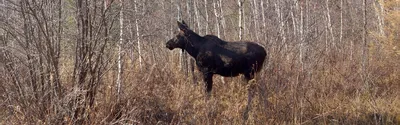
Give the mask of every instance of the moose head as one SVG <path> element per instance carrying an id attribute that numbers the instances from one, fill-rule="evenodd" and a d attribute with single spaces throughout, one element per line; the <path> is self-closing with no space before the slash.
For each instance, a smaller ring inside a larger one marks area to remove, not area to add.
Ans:
<path id="1" fill-rule="evenodd" d="M 188 35 L 189 37 L 190 32 L 192 32 L 184 21 L 182 21 L 182 23 L 178 21 L 177 22 L 178 26 L 180 30 L 175 37 L 171 39 L 166 43 L 166 47 L 171 50 L 176 49 L 174 48 L 179 48 L 184 49 L 185 47 L 190 41 L 187 40 Z"/>

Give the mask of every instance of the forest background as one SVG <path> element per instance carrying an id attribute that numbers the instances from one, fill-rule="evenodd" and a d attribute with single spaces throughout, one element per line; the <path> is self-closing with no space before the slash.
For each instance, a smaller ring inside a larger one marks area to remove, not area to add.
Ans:
<path id="1" fill-rule="evenodd" d="M 400 0 L 228 0 L 0 0 L 0 124 L 192 124 L 366 124 L 400 124 L 400 119 Z M 178 30 L 176 21 L 185 20 L 194 31 L 201 35 L 212 34 L 228 41 L 252 41 L 264 46 L 268 53 L 266 62 L 256 81 L 255 97 L 248 120 L 243 120 L 242 116 L 247 102 L 247 85 L 241 77 L 225 78 L 214 76 L 214 88 L 210 99 L 205 99 L 204 86 L 192 58 L 180 50 L 169 51 L 165 46 L 166 41 L 172 38 Z"/>

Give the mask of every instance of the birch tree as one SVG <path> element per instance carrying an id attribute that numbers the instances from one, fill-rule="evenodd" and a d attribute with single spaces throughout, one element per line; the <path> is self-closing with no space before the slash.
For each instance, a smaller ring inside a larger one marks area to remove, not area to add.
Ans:
<path id="1" fill-rule="evenodd" d="M 138 17 L 140 14 L 138 10 L 138 4 L 139 4 L 137 0 L 134 0 L 134 4 L 135 20 L 136 36 L 137 45 L 138 51 L 139 67 L 142 72 L 142 58 L 141 41 L 140 36 L 139 23 L 139 19 Z"/>
<path id="2" fill-rule="evenodd" d="M 333 45 L 333 47 L 337 46 L 335 44 L 335 39 L 333 31 L 333 26 L 332 28 L 330 9 L 329 4 L 329 0 L 327 0 L 325 1 L 326 7 L 326 14 L 327 26 L 326 26 L 329 31 L 331 39 L 330 43 L 334 44 Z M 328 32 L 327 30 L 326 32 Z"/>
<path id="3" fill-rule="evenodd" d="M 343 6 L 344 8 L 343 4 L 343 0 L 340 0 L 340 27 L 339 40 L 339 44 L 342 44 L 343 36 L 343 11 L 344 9 Z"/>
<path id="4" fill-rule="evenodd" d="M 365 89 L 367 90 L 369 89 L 369 85 L 367 77 L 367 69 L 369 56 L 368 53 L 368 43 L 367 39 L 368 35 L 367 24 L 367 0 L 363 0 L 362 4 L 363 10 L 363 27 L 362 38 L 363 42 L 362 53 L 362 75 L 361 75 L 363 82 L 365 86 Z"/>
<path id="5" fill-rule="evenodd" d="M 238 33 L 239 37 L 239 40 L 242 40 L 243 36 L 243 20 L 242 22 L 243 18 L 243 2 L 242 0 L 238 0 L 238 20 L 239 34 Z"/>
<path id="6" fill-rule="evenodd" d="M 123 31 L 124 27 L 123 22 L 124 21 L 123 16 L 124 18 L 123 13 L 124 8 L 123 6 L 123 2 L 124 4 L 123 0 L 118 1 L 120 2 L 120 7 L 119 18 L 120 28 L 120 32 L 119 37 L 120 37 L 118 45 L 118 58 L 117 60 L 118 62 L 117 66 L 118 64 L 117 79 L 116 81 L 117 85 L 117 91 L 118 97 L 119 97 L 121 90 L 121 86 L 122 82 L 121 78 L 122 74 L 122 58 L 123 54 L 122 50 L 123 38 Z M 107 4 L 103 5 L 106 6 L 106 5 Z"/>
<path id="7" fill-rule="evenodd" d="M 374 5 L 376 9 L 375 10 L 378 21 L 377 20 L 378 24 L 378 27 L 380 35 L 384 36 L 385 34 L 384 29 L 384 25 L 385 23 L 383 15 L 384 15 L 384 0 L 376 0 L 378 1 L 374 2 Z"/>
<path id="8" fill-rule="evenodd" d="M 219 12 L 220 23 L 222 31 L 222 34 L 220 38 L 225 39 L 226 35 L 226 25 L 223 6 L 222 2 L 223 4 L 222 0 L 218 0 L 219 2 L 219 8 L 220 14 Z"/>
<path id="9" fill-rule="evenodd" d="M 261 11 L 262 21 L 262 27 L 261 31 L 263 32 L 261 32 L 263 35 L 263 41 L 269 43 L 268 40 L 267 35 L 265 31 L 266 29 L 267 31 L 266 25 L 265 10 L 264 4 L 264 0 L 260 0 Z M 267 6 L 269 3 L 269 1 L 267 0 L 267 4 L 266 2 Z"/>
<path id="10" fill-rule="evenodd" d="M 259 32 L 259 27 L 258 23 L 259 21 L 258 6 L 259 8 L 257 1 L 255 0 L 251 1 L 250 4 L 251 4 L 253 9 L 252 10 L 253 19 L 254 29 L 253 29 L 255 37 L 256 38 L 255 41 L 259 42 L 260 38 L 259 40 L 259 34 L 258 36 Z"/>
<path id="11" fill-rule="evenodd" d="M 220 21 L 217 9 L 218 4 L 217 6 L 217 4 L 219 3 L 214 0 L 213 1 L 213 8 L 216 22 L 215 25 L 217 26 L 215 26 L 218 38 L 219 37 L 220 38 L 221 37 L 220 32 Z"/>
<path id="12" fill-rule="evenodd" d="M 204 22 L 206 23 L 205 26 L 206 24 L 205 29 L 205 34 L 208 34 L 209 24 L 209 19 L 208 10 L 207 3 L 208 5 L 207 0 L 204 0 L 204 4 L 205 16 L 206 21 Z"/>
<path id="13" fill-rule="evenodd" d="M 201 34 L 200 21 L 199 12 L 197 2 L 199 1 L 195 0 L 193 2 L 195 17 L 195 22 L 197 26 L 197 30 L 198 34 Z"/>

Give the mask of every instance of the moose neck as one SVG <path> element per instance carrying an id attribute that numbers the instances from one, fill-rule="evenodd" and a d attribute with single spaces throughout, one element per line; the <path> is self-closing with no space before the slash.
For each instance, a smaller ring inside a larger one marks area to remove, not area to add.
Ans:
<path id="1" fill-rule="evenodd" d="M 202 44 L 203 43 L 202 41 L 203 37 L 199 36 L 199 35 L 193 32 L 191 32 L 189 36 L 187 36 L 188 43 L 186 44 L 185 48 L 182 49 L 186 50 L 192 57 L 196 58 L 197 54 L 198 54 L 199 48 Z"/>

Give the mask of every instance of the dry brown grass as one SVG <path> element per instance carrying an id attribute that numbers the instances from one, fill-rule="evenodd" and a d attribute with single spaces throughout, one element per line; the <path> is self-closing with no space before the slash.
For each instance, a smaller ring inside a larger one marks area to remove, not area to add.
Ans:
<path id="1" fill-rule="evenodd" d="M 370 86 L 367 90 L 355 72 L 359 69 L 349 70 L 351 62 L 343 61 L 327 67 L 323 64 L 312 67 L 310 76 L 305 76 L 293 70 L 294 64 L 280 64 L 280 70 L 268 66 L 264 71 L 260 72 L 257 81 L 252 107 L 247 122 L 242 118 L 247 102 L 247 91 L 249 84 L 245 83 L 241 77 L 231 78 L 226 78 L 224 85 L 220 80 L 218 75 L 214 77 L 215 83 L 211 98 L 207 99 L 204 91 L 203 84 L 200 80 L 196 85 L 191 80 L 191 76 L 178 71 L 176 62 L 169 62 L 165 65 L 155 65 L 140 72 L 136 65 L 128 64 L 129 70 L 125 71 L 124 93 L 118 103 L 112 93 L 113 83 L 109 82 L 99 91 L 104 91 L 98 95 L 98 102 L 94 108 L 93 116 L 97 123 L 119 123 L 148 124 L 399 124 L 400 116 L 399 84 L 397 76 L 389 80 L 382 80 L 389 76 L 380 76 L 384 78 L 371 79 Z M 377 77 L 375 73 L 371 78 Z"/>
<path id="2" fill-rule="evenodd" d="M 295 63 L 280 63 L 270 62 L 258 76 L 254 89 L 255 93 L 248 121 L 243 120 L 243 115 L 247 102 L 247 95 L 249 84 L 244 82 L 241 77 L 225 78 L 225 84 L 220 81 L 219 76 L 214 77 L 215 83 L 211 98 L 207 99 L 204 90 L 201 80 L 194 84 L 190 76 L 177 69 L 178 65 L 176 61 L 170 61 L 162 65 L 155 64 L 147 66 L 141 72 L 136 62 L 127 61 L 124 75 L 123 93 L 118 101 L 116 97 L 113 70 L 104 76 L 104 83 L 99 89 L 94 106 L 90 110 L 88 116 L 89 124 L 124 124 L 128 123 L 135 124 L 399 124 L 400 120 L 399 78 L 395 73 L 397 69 L 387 71 L 385 66 L 371 66 L 370 85 L 368 90 L 360 80 L 356 68 L 352 68 L 352 63 L 348 61 L 339 61 L 335 63 L 321 63 L 309 68 L 309 72 L 297 72 Z M 67 106 L 79 92 L 73 90 L 72 86 L 65 85 L 67 91 L 66 96 L 57 102 L 52 102 L 51 106 L 59 106 L 60 112 L 56 114 L 34 110 L 41 105 L 28 100 L 20 101 L 7 100 L 6 96 L 2 96 L 1 119 L 1 124 L 30 124 L 34 124 L 63 123 L 72 124 L 71 109 Z M 2 90 L 13 85 L 2 84 Z M 47 117 L 47 121 L 42 121 L 40 117 Z M 196 70 L 196 77 L 200 77 L 198 72 Z M 66 75 L 69 70 L 65 70 Z"/>
<path id="3" fill-rule="evenodd" d="M 323 61 L 307 66 L 301 71 L 298 64 L 290 61 L 277 58 L 270 58 L 269 64 L 265 65 L 264 70 L 260 72 L 254 84 L 245 83 L 242 77 L 225 78 L 225 83 L 220 82 L 219 76 L 214 76 L 214 87 L 211 97 L 207 99 L 198 71 L 195 71 L 197 82 L 193 82 L 191 76 L 183 73 L 179 68 L 176 55 L 163 63 L 145 63 L 145 67 L 141 71 L 137 63 L 129 60 L 125 63 L 123 93 L 117 98 L 115 90 L 115 71 L 111 70 L 103 77 L 103 81 L 98 90 L 93 107 L 88 107 L 85 124 L 400 124 L 400 118 L 400 80 L 398 75 L 399 71 L 393 64 L 384 60 L 379 61 L 379 65 L 374 65 L 375 61 L 370 62 L 368 87 L 361 81 L 359 64 L 354 61 L 335 59 L 330 59 L 336 61 Z M 3 93 L 8 92 L 19 93 L 13 84 L 2 84 L 2 104 L 0 116 L 2 124 L 73 124 L 73 110 L 72 101 L 81 93 L 85 93 L 85 90 L 78 91 L 68 84 L 68 78 L 71 68 L 64 67 L 62 73 L 64 77 L 65 96 L 57 100 L 42 102 L 47 104 L 38 103 L 34 100 L 18 100 L 18 94 Z M 242 118 L 246 107 L 248 88 L 253 85 L 254 97 L 247 121 Z M 31 93 L 28 89 L 24 89 L 27 96 Z M 326 60 L 333 56 L 325 56 Z M 51 106 L 49 108 L 41 106 Z"/>

